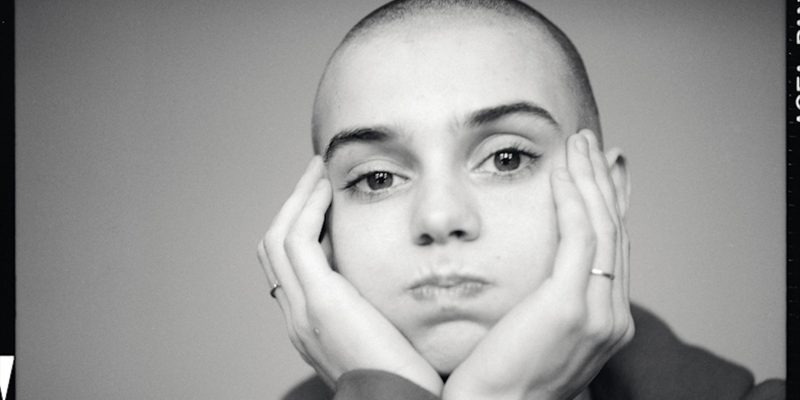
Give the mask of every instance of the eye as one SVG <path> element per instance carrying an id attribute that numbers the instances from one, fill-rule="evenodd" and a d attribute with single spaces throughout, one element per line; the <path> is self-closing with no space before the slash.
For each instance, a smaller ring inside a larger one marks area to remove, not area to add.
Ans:
<path id="1" fill-rule="evenodd" d="M 514 174 L 533 165 L 540 156 L 514 147 L 509 147 L 497 151 L 491 154 L 483 160 L 477 169 L 480 171 L 498 175 L 507 175 Z"/>
<path id="2" fill-rule="evenodd" d="M 408 179 L 392 172 L 379 170 L 365 173 L 348 182 L 345 187 L 351 194 L 359 196 L 368 196 L 372 197 L 387 194 L 396 188 L 403 185 Z"/>
<path id="3" fill-rule="evenodd" d="M 503 151 L 496 152 L 493 157 L 494 166 L 499 171 L 512 171 L 520 167 L 521 159 L 521 155 L 519 151 L 509 150 L 501 150 Z"/>
<path id="4" fill-rule="evenodd" d="M 388 188 L 392 186 L 393 180 L 393 174 L 385 171 L 376 171 L 367 175 L 365 178 L 366 183 L 369 188 L 374 191 Z"/>

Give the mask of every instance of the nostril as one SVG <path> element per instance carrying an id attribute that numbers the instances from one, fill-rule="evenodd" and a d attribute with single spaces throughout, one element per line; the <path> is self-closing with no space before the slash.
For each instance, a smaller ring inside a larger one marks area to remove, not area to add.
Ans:
<path id="1" fill-rule="evenodd" d="M 434 240 L 432 236 L 428 234 L 421 234 L 417 241 L 418 246 L 419 245 L 428 245 L 433 244 Z"/>
<path id="2" fill-rule="evenodd" d="M 421 246 L 430 245 L 436 242 L 440 242 L 444 243 L 448 240 L 446 239 L 465 240 L 468 238 L 469 234 L 464 230 L 455 230 L 451 231 L 447 237 L 443 236 L 440 237 L 425 233 L 420 235 L 417 239 L 416 243 Z"/>

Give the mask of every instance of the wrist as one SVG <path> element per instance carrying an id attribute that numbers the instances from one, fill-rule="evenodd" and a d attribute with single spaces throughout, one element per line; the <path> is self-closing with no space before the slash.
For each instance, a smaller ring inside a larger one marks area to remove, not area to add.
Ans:
<path id="1" fill-rule="evenodd" d="M 401 368 L 394 373 L 410 381 L 433 394 L 437 396 L 441 396 L 444 385 L 439 375 L 429 366 L 427 366 L 428 368 L 422 370 L 414 368 Z"/>
<path id="2" fill-rule="evenodd" d="M 523 388 L 492 386 L 488 385 L 484 386 L 479 385 L 474 379 L 469 382 L 448 380 L 445 384 L 441 396 L 442 400 L 483 400 L 487 399 L 496 400 L 571 400 L 571 397 L 560 396 L 549 391 L 543 390 L 524 390 Z"/>
<path id="3" fill-rule="evenodd" d="M 528 398 L 521 393 L 515 392 L 509 388 L 491 388 L 487 386 L 478 385 L 474 380 L 466 381 L 457 379 L 453 381 L 452 376 L 445 384 L 442 391 L 442 400 L 480 400 L 484 399 L 499 400 L 520 400 Z"/>
<path id="4" fill-rule="evenodd" d="M 342 374 L 337 381 L 334 399 L 374 399 L 397 400 L 405 399 L 438 400 L 439 396 L 420 386 L 418 382 L 412 381 L 396 373 L 378 369 L 355 369 Z"/>

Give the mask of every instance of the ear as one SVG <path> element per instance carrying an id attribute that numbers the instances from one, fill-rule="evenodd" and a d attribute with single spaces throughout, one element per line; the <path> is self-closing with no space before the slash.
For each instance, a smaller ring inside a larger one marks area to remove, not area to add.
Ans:
<path id="1" fill-rule="evenodd" d="M 607 163 L 609 166 L 610 175 L 615 189 L 618 208 L 622 218 L 625 219 L 628 211 L 630 196 L 630 174 L 627 165 L 627 161 L 619 148 L 613 148 L 605 152 Z"/>

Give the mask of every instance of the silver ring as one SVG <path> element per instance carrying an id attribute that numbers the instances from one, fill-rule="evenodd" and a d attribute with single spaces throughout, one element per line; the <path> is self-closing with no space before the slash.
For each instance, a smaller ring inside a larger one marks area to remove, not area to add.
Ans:
<path id="1" fill-rule="evenodd" d="M 276 296 L 275 294 L 277 289 L 281 288 L 281 286 L 278 282 L 274 283 L 269 293 L 272 298 L 276 298 Z"/>
<path id="2" fill-rule="evenodd" d="M 607 278 L 613 281 L 615 277 L 616 276 L 612 273 L 606 272 L 599 269 L 593 268 L 590 272 L 591 275 L 600 276 Z"/>

